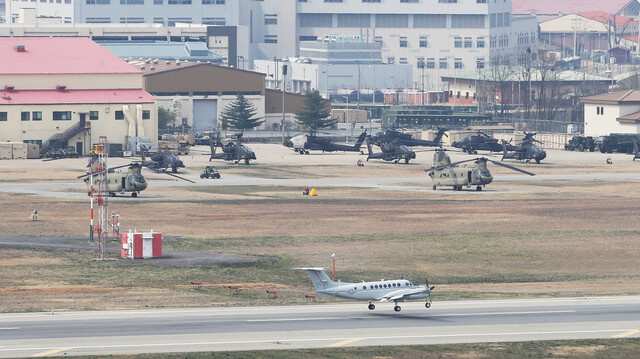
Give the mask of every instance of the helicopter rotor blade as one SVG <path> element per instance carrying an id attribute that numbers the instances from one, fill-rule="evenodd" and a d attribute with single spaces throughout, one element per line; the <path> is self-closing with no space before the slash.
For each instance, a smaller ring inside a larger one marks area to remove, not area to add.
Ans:
<path id="1" fill-rule="evenodd" d="M 186 181 L 192 183 L 196 183 L 193 181 L 180 176 L 176 175 L 172 173 L 166 172 L 157 172 L 159 173 L 163 173 L 170 176 Z"/>
<path id="2" fill-rule="evenodd" d="M 487 159 L 485 160 L 489 161 L 494 164 L 500 166 L 516 171 L 532 176 L 535 176 L 535 174 L 521 169 L 514 166 L 508 165 L 501 162 L 492 160 L 491 159 Z"/>
<path id="3" fill-rule="evenodd" d="M 478 160 L 480 158 L 473 158 L 475 159 L 470 159 L 456 162 L 446 165 L 435 167 L 428 169 L 423 170 L 428 173 L 435 171 L 440 170 L 447 168 L 456 166 L 460 164 Z"/>

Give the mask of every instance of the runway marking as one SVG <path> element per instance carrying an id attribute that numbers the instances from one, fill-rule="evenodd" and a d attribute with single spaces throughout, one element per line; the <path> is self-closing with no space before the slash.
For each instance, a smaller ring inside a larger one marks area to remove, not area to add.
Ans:
<path id="1" fill-rule="evenodd" d="M 329 341 L 333 342 L 345 339 L 343 338 L 314 338 L 285 339 L 279 338 L 271 338 L 263 340 L 230 341 L 214 342 L 210 341 L 204 342 L 188 342 L 160 343 L 109 345 L 79 346 L 74 346 L 73 350 L 93 349 L 114 349 L 150 347 L 192 346 L 205 345 L 226 345 L 235 344 L 239 345 L 252 344 L 272 344 L 276 341 L 283 342 L 318 342 Z M 555 334 L 559 335 L 572 334 L 592 334 L 618 332 L 629 332 L 633 329 L 607 329 L 605 330 L 587 330 L 565 331 L 552 331 L 518 332 L 478 333 L 456 334 L 436 334 L 397 336 L 380 336 L 364 337 L 359 340 L 419 339 L 440 338 L 471 337 L 492 337 L 517 336 L 546 335 Z M 52 348 L 44 347 L 39 348 L 12 348 L 0 349 L 0 352 L 19 351 L 46 350 Z"/>
<path id="2" fill-rule="evenodd" d="M 39 357 L 46 356 L 68 350 L 72 348 L 60 348 L 58 349 L 54 349 L 36 354 L 32 355 L 32 357 Z"/>
<path id="3" fill-rule="evenodd" d="M 329 345 L 329 347 L 338 347 L 342 346 L 359 341 L 363 340 L 365 338 L 356 338 L 352 339 L 346 340 L 340 342 Z"/>
<path id="4" fill-rule="evenodd" d="M 494 312 L 472 313 L 461 313 L 441 314 L 429 315 L 428 318 L 439 317 L 454 317 L 477 316 L 487 316 L 510 315 L 535 314 L 547 314 L 570 313 L 575 313 L 578 311 L 572 310 L 564 310 L 562 311 L 559 310 L 555 311 L 530 311 L 508 312 Z M 306 318 L 289 318 L 291 319 L 284 318 L 262 319 L 249 319 L 245 322 L 276 322 L 299 321 L 315 321 L 334 320 L 357 319 L 379 319 L 378 317 L 368 316 L 357 317 L 349 316 L 343 317 L 328 317 Z"/>
<path id="5" fill-rule="evenodd" d="M 640 330 L 635 330 L 631 331 L 620 334 L 613 336 L 615 338 L 622 338 L 630 336 L 636 334 L 640 333 Z"/>
<path id="6" fill-rule="evenodd" d="M 17 330 L 21 328 L 18 327 L 2 327 L 4 328 L 0 328 L 0 330 Z"/>

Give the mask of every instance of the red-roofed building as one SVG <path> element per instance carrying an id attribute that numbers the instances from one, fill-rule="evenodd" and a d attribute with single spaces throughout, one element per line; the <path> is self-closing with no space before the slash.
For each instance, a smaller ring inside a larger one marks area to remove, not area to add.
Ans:
<path id="1" fill-rule="evenodd" d="M 0 141 L 39 143 L 43 152 L 53 146 L 77 146 L 78 152 L 86 155 L 100 136 L 107 136 L 111 144 L 122 145 L 122 150 L 131 150 L 137 137 L 157 139 L 157 106 L 155 98 L 142 89 L 142 72 L 87 38 L 75 37 L 54 38 L 0 38 L 0 93 Z"/>

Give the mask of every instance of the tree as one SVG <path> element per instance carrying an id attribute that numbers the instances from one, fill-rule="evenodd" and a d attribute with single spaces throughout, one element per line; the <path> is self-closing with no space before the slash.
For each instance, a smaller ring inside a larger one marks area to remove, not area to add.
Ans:
<path id="1" fill-rule="evenodd" d="M 158 108 L 158 128 L 163 129 L 173 126 L 177 116 L 176 111 L 160 106 Z"/>
<path id="2" fill-rule="evenodd" d="M 334 118 L 330 118 L 329 104 L 328 101 L 322 98 L 318 90 L 314 89 L 315 90 L 308 90 L 305 95 L 304 104 L 304 108 L 301 110 L 295 113 L 297 123 L 302 126 L 312 131 L 315 131 L 319 129 L 330 127 L 336 124 L 338 120 Z"/>
<path id="3" fill-rule="evenodd" d="M 255 128 L 265 121 L 255 117 L 257 111 L 253 105 L 244 97 L 243 93 L 237 93 L 236 100 L 230 103 L 222 110 L 221 115 L 223 122 L 226 121 L 228 127 L 240 130 L 247 130 Z"/>

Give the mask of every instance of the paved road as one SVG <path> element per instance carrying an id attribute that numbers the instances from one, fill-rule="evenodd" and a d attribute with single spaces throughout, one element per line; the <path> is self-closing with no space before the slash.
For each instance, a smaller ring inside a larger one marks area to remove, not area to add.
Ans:
<path id="1" fill-rule="evenodd" d="M 293 186 L 302 187 L 306 186 L 317 187 L 323 186 L 340 187 L 375 188 L 386 190 L 403 191 L 426 191 L 431 192 L 431 181 L 427 176 L 415 177 L 360 178 L 324 178 L 278 179 L 249 177 L 234 175 L 229 175 L 220 180 L 194 179 L 196 185 L 182 181 L 154 181 L 152 185 L 157 187 L 174 186 Z M 0 192 L 18 193 L 44 197 L 69 198 L 86 198 L 85 187 L 84 183 L 42 182 L 44 183 L 8 183 L 0 186 Z M 533 176 L 521 175 L 503 175 L 495 178 L 494 181 L 504 182 L 513 181 L 523 182 L 528 181 L 562 181 L 577 180 L 586 181 L 609 180 L 640 180 L 640 173 L 582 173 L 576 174 L 542 175 Z M 136 201 L 143 200 L 184 200 L 180 198 L 148 195 L 145 193 L 134 200 L 128 195 L 109 200 L 132 200 Z M 490 193 L 505 192 L 488 187 L 486 191 Z M 410 184 L 413 183 L 419 184 L 415 186 L 395 184 Z"/>
<path id="2" fill-rule="evenodd" d="M 158 352 L 219 351 L 385 345 L 457 343 L 590 338 L 640 337 L 640 297 L 600 297 L 596 298 L 569 298 L 484 301 L 435 302 L 429 310 L 421 302 L 403 303 L 403 311 L 395 314 L 391 304 L 379 304 L 374 312 L 367 310 L 365 304 L 313 305 L 277 307 L 210 308 L 90 312 L 0 314 L 0 357 L 18 357 L 42 355 L 83 355 Z"/>

